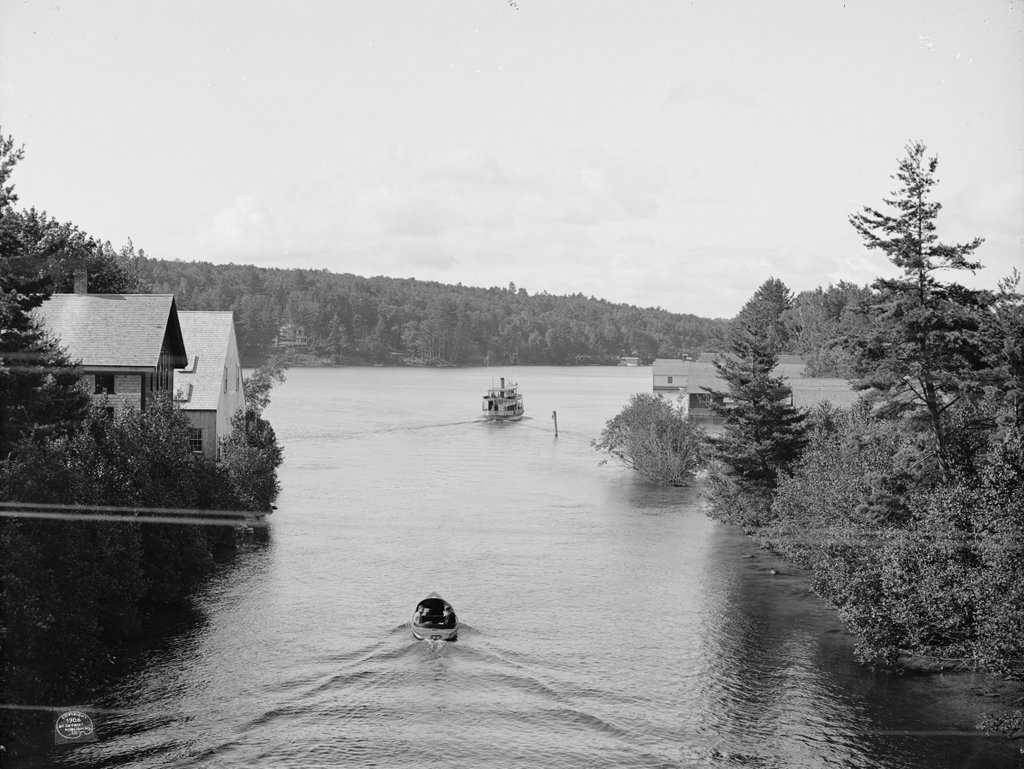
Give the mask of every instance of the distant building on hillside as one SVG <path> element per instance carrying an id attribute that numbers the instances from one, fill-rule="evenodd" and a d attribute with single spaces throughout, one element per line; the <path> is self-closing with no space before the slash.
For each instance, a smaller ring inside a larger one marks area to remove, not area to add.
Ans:
<path id="1" fill-rule="evenodd" d="M 296 324 L 285 324 L 280 327 L 278 334 L 274 342 L 275 347 L 286 349 L 292 349 L 301 350 L 307 348 L 309 343 L 304 327 Z"/>
<path id="2" fill-rule="evenodd" d="M 231 432 L 231 417 L 244 406 L 244 387 L 232 311 L 182 311 L 179 315 L 182 332 L 190 354 L 188 364 L 176 372 L 175 400 L 190 419 L 191 425 L 190 445 L 193 451 L 202 453 L 209 458 L 217 460 L 221 441 Z"/>
<path id="3" fill-rule="evenodd" d="M 640 361 L 639 357 L 627 356 L 622 356 L 619 360 L 619 365 L 624 366 L 636 367 L 640 365 Z"/>

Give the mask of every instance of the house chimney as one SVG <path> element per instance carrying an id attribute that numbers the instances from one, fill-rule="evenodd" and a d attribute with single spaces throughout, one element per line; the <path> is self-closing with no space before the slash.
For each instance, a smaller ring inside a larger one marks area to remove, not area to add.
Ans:
<path id="1" fill-rule="evenodd" d="M 74 269 L 74 287 L 73 292 L 76 294 L 88 294 L 88 275 L 87 270 L 83 265 Z"/>

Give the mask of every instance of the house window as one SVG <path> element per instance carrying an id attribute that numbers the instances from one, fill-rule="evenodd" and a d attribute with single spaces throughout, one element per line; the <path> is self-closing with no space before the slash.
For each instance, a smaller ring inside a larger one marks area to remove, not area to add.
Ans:
<path id="1" fill-rule="evenodd" d="M 228 391 L 228 370 L 226 365 L 224 368 L 223 388 L 223 392 L 226 394 Z"/>
<path id="2" fill-rule="evenodd" d="M 101 394 L 105 393 L 112 394 L 115 392 L 115 375 L 111 374 L 95 374 L 95 394 Z"/>
<path id="3" fill-rule="evenodd" d="M 202 428 L 191 427 L 190 429 L 189 446 L 192 451 L 198 453 L 203 453 L 203 432 Z"/>
<path id="4" fill-rule="evenodd" d="M 668 376 L 667 378 L 667 382 L 668 384 L 672 384 L 673 382 L 673 378 L 672 376 Z"/>

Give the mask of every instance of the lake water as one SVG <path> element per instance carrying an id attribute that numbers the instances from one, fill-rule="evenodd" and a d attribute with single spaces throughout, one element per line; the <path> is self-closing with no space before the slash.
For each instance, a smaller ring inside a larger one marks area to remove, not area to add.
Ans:
<path id="1" fill-rule="evenodd" d="M 267 543 L 246 549 L 202 590 L 194 616 L 144 652 L 120 682 L 96 698 L 99 742 L 52 750 L 52 764 L 69 767 L 899 767 L 1018 766 L 1017 745 L 971 732 L 986 700 L 962 694 L 963 678 L 890 677 L 859 667 L 835 615 L 808 593 L 804 582 L 734 529 L 708 519 L 694 490 L 656 488 L 601 460 L 589 443 L 635 392 L 651 390 L 650 368 L 522 368 L 514 372 L 525 398 L 527 417 L 519 423 L 495 424 L 479 420 L 480 396 L 503 371 L 494 368 L 431 370 L 360 368 L 290 370 L 267 411 L 285 451 L 280 498 Z M 408 621 L 416 602 L 436 590 L 455 605 L 463 624 L 458 643 L 432 643 L 412 639 Z"/>

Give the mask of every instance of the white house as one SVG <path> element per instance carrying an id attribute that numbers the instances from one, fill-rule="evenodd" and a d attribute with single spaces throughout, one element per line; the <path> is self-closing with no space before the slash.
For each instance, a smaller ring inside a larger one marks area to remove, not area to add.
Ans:
<path id="1" fill-rule="evenodd" d="M 214 459 L 218 458 L 220 441 L 230 433 L 232 416 L 244 406 L 244 393 L 241 369 L 232 311 L 183 311 L 178 313 L 181 330 L 189 355 L 187 366 L 175 372 L 175 399 L 183 411 L 189 416 L 192 426 L 191 446 L 194 450 Z"/>
<path id="2" fill-rule="evenodd" d="M 686 390 L 693 362 L 680 359 L 664 359 L 660 358 L 655 360 L 652 367 L 653 387 L 654 392 L 677 392 Z"/>

